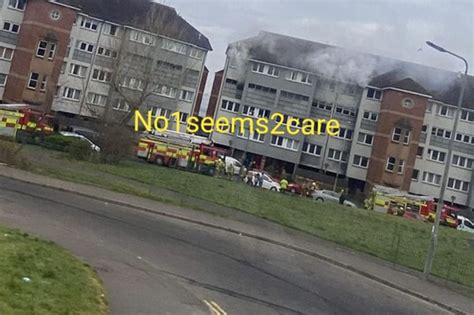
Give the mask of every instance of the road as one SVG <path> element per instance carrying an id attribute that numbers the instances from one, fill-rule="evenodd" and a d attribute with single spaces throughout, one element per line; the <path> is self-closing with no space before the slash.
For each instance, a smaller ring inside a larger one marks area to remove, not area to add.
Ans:
<path id="1" fill-rule="evenodd" d="M 353 314 L 445 314 L 442 309 L 356 274 L 304 254 L 249 238 L 202 226 L 76 195 L 0 177 L 0 224 L 20 228 L 28 232 L 56 242 L 69 250 L 94 267 L 104 282 L 112 314 Z"/>

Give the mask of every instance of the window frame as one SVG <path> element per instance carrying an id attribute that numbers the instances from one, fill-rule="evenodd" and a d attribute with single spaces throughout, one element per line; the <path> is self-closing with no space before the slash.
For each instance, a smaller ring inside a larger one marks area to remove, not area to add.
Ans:
<path id="1" fill-rule="evenodd" d="M 40 77 L 39 73 L 35 72 L 30 72 L 30 74 L 27 85 L 27 88 L 32 90 L 36 90 L 38 86 Z M 33 75 L 36 75 L 36 79 L 33 78 Z M 32 86 L 32 82 L 34 82 L 34 86 Z"/>

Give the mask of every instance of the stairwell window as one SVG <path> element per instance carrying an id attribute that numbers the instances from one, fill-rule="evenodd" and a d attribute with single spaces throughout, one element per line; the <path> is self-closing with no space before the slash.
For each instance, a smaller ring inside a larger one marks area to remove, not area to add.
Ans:
<path id="1" fill-rule="evenodd" d="M 410 130 L 404 130 L 403 133 L 403 144 L 408 145 L 410 141 L 410 138 L 411 134 Z"/>
<path id="2" fill-rule="evenodd" d="M 397 173 L 399 174 L 403 174 L 404 170 L 405 162 L 405 160 L 400 159 L 398 164 Z"/>
<path id="3" fill-rule="evenodd" d="M 30 75 L 29 81 L 28 82 L 28 86 L 26 86 L 30 89 L 34 89 L 35 90 L 37 88 L 39 80 L 39 74 L 34 72 L 33 71 Z"/>
<path id="4" fill-rule="evenodd" d="M 393 172 L 395 168 L 396 160 L 394 157 L 388 157 L 386 162 L 386 166 L 385 170 L 389 172 Z"/>
<path id="5" fill-rule="evenodd" d="M 6 85 L 6 83 L 8 75 L 4 73 L 0 73 L 0 86 L 2 86 L 2 87 Z"/>
<path id="6" fill-rule="evenodd" d="M 354 166 L 363 168 L 367 168 L 369 163 L 369 159 L 366 157 L 365 157 L 358 155 L 354 155 L 353 164 Z"/>
<path id="7" fill-rule="evenodd" d="M 41 58 L 45 56 L 46 54 L 48 42 L 46 41 L 40 41 L 38 44 L 36 55 L 37 57 L 41 57 Z"/>
<path id="8" fill-rule="evenodd" d="M 47 88 L 48 76 L 46 75 L 44 75 L 41 82 L 40 86 L 40 90 L 41 92 L 45 92 Z"/>
<path id="9" fill-rule="evenodd" d="M 368 111 L 364 111 L 363 115 L 363 119 L 374 121 L 377 121 L 378 119 L 378 113 Z"/>
<path id="10" fill-rule="evenodd" d="M 84 17 L 81 20 L 81 24 L 80 24 L 82 28 L 92 31 L 97 31 L 98 26 L 98 22 L 94 20 Z"/>
<path id="11" fill-rule="evenodd" d="M 17 10 L 24 11 L 26 6 L 26 0 L 9 0 L 8 7 L 8 8 Z"/>
<path id="12" fill-rule="evenodd" d="M 329 149 L 328 154 L 328 159 L 341 162 L 347 162 L 347 152 L 344 152 L 340 150 L 334 149 Z"/>
<path id="13" fill-rule="evenodd" d="M 303 150 L 302 148 L 303 153 L 304 153 L 316 156 L 320 156 L 322 151 L 322 146 L 305 142 L 303 145 Z"/>
<path id="14" fill-rule="evenodd" d="M 358 138 L 357 143 L 362 144 L 368 145 L 372 145 L 373 143 L 374 136 L 372 135 L 361 132 L 358 134 Z"/>
<path id="15" fill-rule="evenodd" d="M 377 89 L 372 88 L 368 88 L 367 93 L 367 98 L 377 100 L 381 100 L 382 98 L 382 91 Z"/>
<path id="16" fill-rule="evenodd" d="M 49 60 L 53 60 L 54 56 L 55 56 L 56 48 L 56 44 L 52 43 L 51 42 L 50 48 L 48 54 L 48 58 Z"/>

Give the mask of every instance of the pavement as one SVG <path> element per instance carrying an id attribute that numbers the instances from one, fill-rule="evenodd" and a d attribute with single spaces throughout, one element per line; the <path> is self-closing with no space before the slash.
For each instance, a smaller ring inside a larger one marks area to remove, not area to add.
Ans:
<path id="1" fill-rule="evenodd" d="M 397 267 L 378 259 L 342 248 L 334 244 L 231 209 L 222 217 L 94 187 L 54 179 L 0 165 L 0 223 L 21 228 L 57 242 L 80 256 L 97 269 L 105 284 L 113 314 L 284 314 L 440 314 L 445 313 L 474 314 L 474 300 L 444 286 L 421 279 L 417 273 Z"/>

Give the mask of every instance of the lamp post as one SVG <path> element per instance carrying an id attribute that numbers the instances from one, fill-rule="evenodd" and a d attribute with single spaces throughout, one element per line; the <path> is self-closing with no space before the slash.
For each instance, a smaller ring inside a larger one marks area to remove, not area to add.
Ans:
<path id="1" fill-rule="evenodd" d="M 426 259 L 423 272 L 426 278 L 431 273 L 433 261 L 436 249 L 438 237 L 438 233 L 440 222 L 442 209 L 444 205 L 444 200 L 446 185 L 448 181 L 449 171 L 453 148 L 454 141 L 461 112 L 468 70 L 468 63 L 466 59 L 435 44 L 427 40 L 426 44 L 431 47 L 443 53 L 449 54 L 463 61 L 465 65 L 465 71 L 461 81 L 461 88 L 457 105 L 452 133 L 453 138 L 449 143 L 447 155 L 447 161 L 440 188 L 440 193 L 437 206 L 435 222 L 433 224 L 430 242 Z"/>

